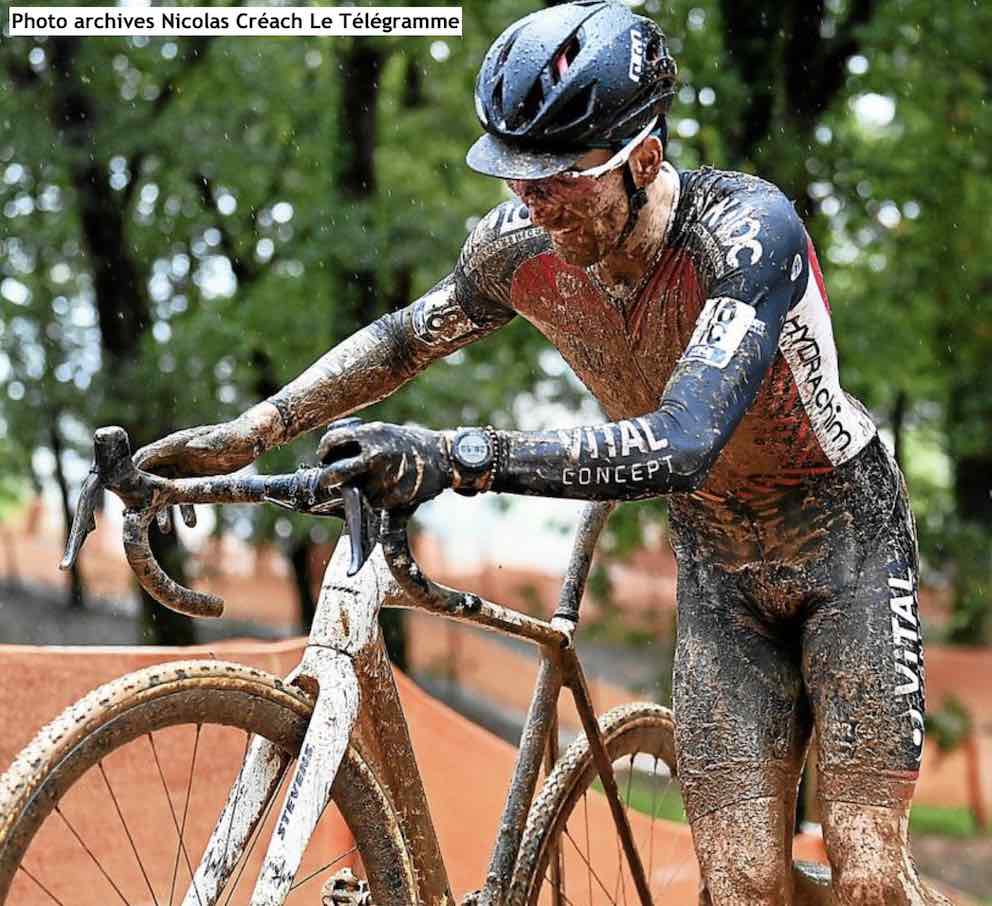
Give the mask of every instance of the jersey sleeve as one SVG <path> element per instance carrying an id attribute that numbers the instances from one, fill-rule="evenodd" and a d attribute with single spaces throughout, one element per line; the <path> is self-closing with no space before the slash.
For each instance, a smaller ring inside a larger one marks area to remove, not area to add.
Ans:
<path id="1" fill-rule="evenodd" d="M 480 328 L 504 324 L 513 318 L 515 313 L 511 303 L 511 290 L 514 276 L 521 263 L 547 249 L 549 242 L 546 232 L 532 223 L 528 209 L 518 201 L 507 201 L 492 209 L 474 228 L 465 243 L 453 275 L 458 302 L 468 317 Z"/>
<path id="2" fill-rule="evenodd" d="M 519 493 L 585 499 L 634 499 L 696 489 L 753 402 L 776 353 L 787 310 L 801 295 L 808 277 L 806 233 L 790 202 L 772 186 L 716 202 L 714 212 L 705 212 L 697 238 L 707 254 L 704 269 L 707 297 L 688 345 L 675 368 L 656 410 L 641 417 L 565 431 L 509 433 L 504 438 L 494 489 Z"/>

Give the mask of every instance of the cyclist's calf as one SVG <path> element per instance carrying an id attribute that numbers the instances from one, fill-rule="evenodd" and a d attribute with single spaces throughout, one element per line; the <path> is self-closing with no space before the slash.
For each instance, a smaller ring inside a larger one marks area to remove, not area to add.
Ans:
<path id="1" fill-rule="evenodd" d="M 822 801 L 824 838 L 833 874 L 833 889 L 838 906 L 952 906 L 946 897 L 922 885 L 910 855 L 908 837 L 908 805 L 893 808 L 841 802 Z"/>
<path id="2" fill-rule="evenodd" d="M 696 819 L 692 826 L 696 850 L 707 884 L 700 901 L 701 906 L 792 906 L 791 857 L 786 856 L 786 843 L 792 839 L 785 826 L 783 803 L 778 797 L 764 797 L 736 803 L 724 807 Z"/>

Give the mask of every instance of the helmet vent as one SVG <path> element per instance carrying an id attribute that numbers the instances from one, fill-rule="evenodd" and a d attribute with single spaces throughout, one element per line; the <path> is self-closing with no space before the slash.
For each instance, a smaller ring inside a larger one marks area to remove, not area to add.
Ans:
<path id="1" fill-rule="evenodd" d="M 496 63 L 496 68 L 499 69 L 505 64 L 522 29 L 518 29 L 507 39 L 502 48 Z"/>
<path id="2" fill-rule="evenodd" d="M 522 123 L 528 123 L 536 117 L 544 101 L 544 94 L 540 80 L 537 80 L 520 106 L 517 122 Z"/>
<path id="3" fill-rule="evenodd" d="M 497 117 L 502 118 L 504 115 L 502 99 L 503 79 L 501 76 L 497 81 L 493 89 L 492 96 L 492 108 Z"/>
<path id="4" fill-rule="evenodd" d="M 561 128 L 567 128 L 577 124 L 590 115 L 593 107 L 596 85 L 592 84 L 585 87 L 556 112 L 555 120 L 562 124 Z"/>
<path id="5" fill-rule="evenodd" d="M 577 36 L 573 36 L 572 38 L 558 54 L 553 59 L 551 67 L 551 76 L 554 84 L 559 83 L 580 51 L 580 44 Z"/>

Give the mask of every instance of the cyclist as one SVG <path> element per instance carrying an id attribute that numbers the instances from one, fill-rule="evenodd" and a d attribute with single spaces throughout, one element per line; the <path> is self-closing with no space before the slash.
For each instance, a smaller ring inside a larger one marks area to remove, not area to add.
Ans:
<path id="1" fill-rule="evenodd" d="M 675 703 L 680 781 L 704 881 L 703 901 L 717 906 L 792 903 L 791 836 L 797 784 L 813 724 L 817 728 L 820 806 L 835 895 L 842 905 L 947 903 L 920 882 L 908 851 L 907 817 L 923 747 L 924 676 L 917 602 L 918 563 L 913 523 L 902 479 L 863 407 L 840 388 L 827 295 L 813 246 L 792 205 L 773 185 L 751 176 L 708 169 L 678 173 L 665 159 L 666 117 L 675 91 L 677 67 L 656 24 L 608 2 L 576 2 L 536 12 L 509 27 L 489 49 L 476 83 L 476 111 L 486 132 L 467 154 L 471 168 L 506 180 L 514 196 L 484 217 L 468 237 L 454 271 L 410 307 L 384 316 L 337 346 L 278 393 L 231 422 L 179 432 L 138 452 L 139 466 L 195 474 L 224 472 L 246 465 L 267 449 L 387 396 L 433 361 L 523 315 L 558 348 L 613 421 L 566 431 L 508 432 L 485 428 L 445 432 L 347 419 L 331 426 L 320 446 L 341 482 L 358 481 L 375 504 L 393 506 L 429 499 L 449 487 L 466 494 L 491 491 L 586 499 L 632 499 L 669 494 L 671 534 L 679 568 Z"/>

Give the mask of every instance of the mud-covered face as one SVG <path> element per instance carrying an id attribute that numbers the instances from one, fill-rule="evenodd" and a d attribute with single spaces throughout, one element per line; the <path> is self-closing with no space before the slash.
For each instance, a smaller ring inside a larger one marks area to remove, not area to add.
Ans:
<path id="1" fill-rule="evenodd" d="M 569 264 L 586 267 L 601 261 L 614 249 L 627 217 L 628 207 L 621 169 L 615 169 L 598 176 L 576 176 L 567 173 L 536 180 L 507 180 L 507 184 L 528 208 L 533 222 L 547 230 L 556 253 Z M 574 171 L 586 170 L 604 164 L 611 157 L 608 150 L 595 150 L 581 158 L 575 165 Z"/>

